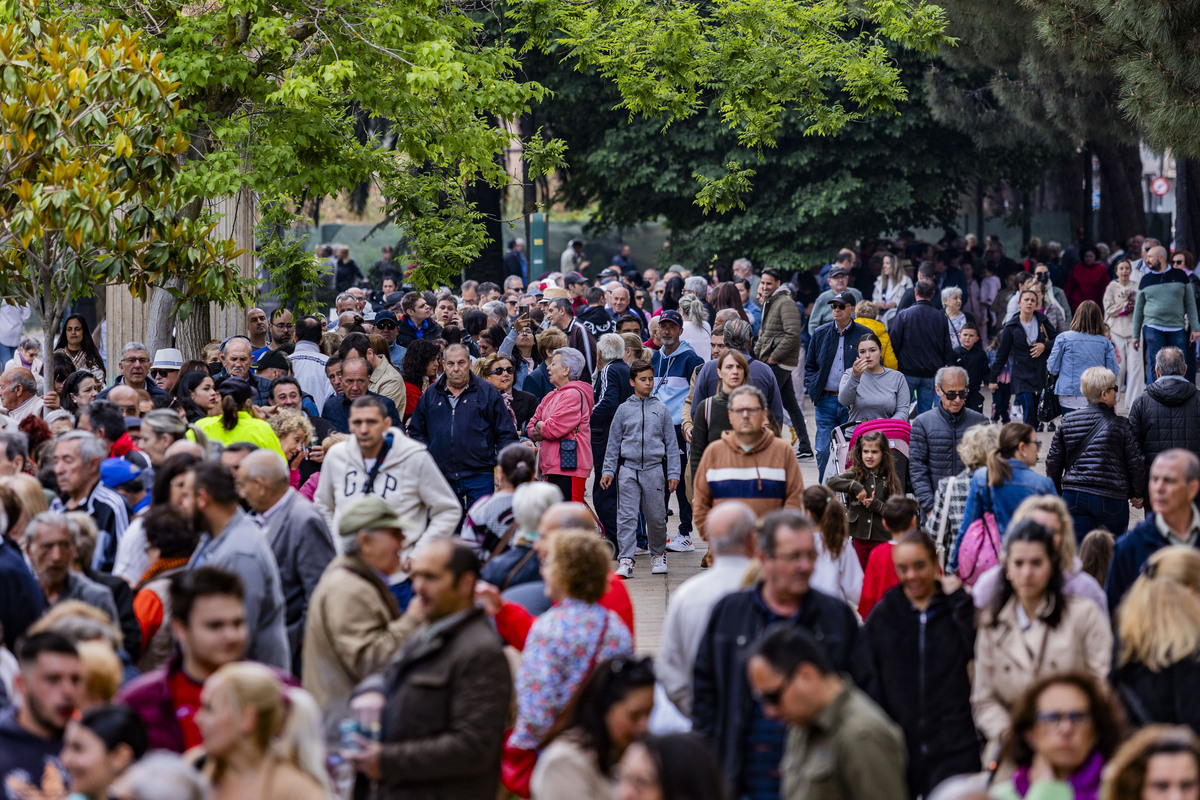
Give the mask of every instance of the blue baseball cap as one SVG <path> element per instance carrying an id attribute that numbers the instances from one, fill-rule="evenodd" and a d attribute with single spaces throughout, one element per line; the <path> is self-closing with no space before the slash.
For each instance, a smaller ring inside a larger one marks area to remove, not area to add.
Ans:
<path id="1" fill-rule="evenodd" d="M 104 459 L 101 465 L 100 478 L 105 487 L 115 490 L 129 483 L 140 480 L 142 472 L 137 466 L 124 458 L 118 457 Z"/>
<path id="2" fill-rule="evenodd" d="M 675 310 L 666 310 L 661 313 L 659 319 L 660 325 L 664 323 L 671 323 L 682 329 L 683 325 L 683 320 L 681 314 Z"/>

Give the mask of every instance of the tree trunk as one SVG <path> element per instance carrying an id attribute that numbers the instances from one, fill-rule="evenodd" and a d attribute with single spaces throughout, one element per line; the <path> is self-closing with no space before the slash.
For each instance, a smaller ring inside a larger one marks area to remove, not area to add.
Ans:
<path id="1" fill-rule="evenodd" d="M 1175 250 L 1187 249 L 1194 253 L 1200 248 L 1200 161 L 1189 159 L 1179 159 L 1177 163 L 1177 176 L 1175 193 L 1176 199 Z"/>
<path id="2" fill-rule="evenodd" d="M 1139 146 L 1108 141 L 1095 143 L 1095 152 L 1099 161 L 1100 175 L 1101 204 L 1097 236 L 1099 240 L 1117 243 L 1123 243 L 1136 233 L 1144 233 L 1146 229 L 1146 219 L 1142 188 L 1142 165 Z"/>
<path id="3" fill-rule="evenodd" d="M 465 193 L 468 201 L 474 203 L 477 209 L 484 214 L 484 222 L 490 242 L 483 249 L 467 271 L 467 276 L 471 279 L 479 281 L 493 281 L 501 285 L 503 281 L 503 234 L 501 222 L 503 194 L 501 190 L 481 181 L 466 186 Z"/>
<path id="4" fill-rule="evenodd" d="M 176 326 L 177 338 L 177 348 L 188 358 L 199 358 L 203 347 L 213 340 L 210 309 L 208 304 L 203 304 L 186 319 L 178 321 Z"/>

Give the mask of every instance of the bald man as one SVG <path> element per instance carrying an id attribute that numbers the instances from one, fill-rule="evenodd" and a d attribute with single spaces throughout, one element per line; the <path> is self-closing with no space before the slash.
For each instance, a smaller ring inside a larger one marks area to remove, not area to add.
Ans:
<path id="1" fill-rule="evenodd" d="M 324 518 L 314 505 L 303 498 L 290 486 L 288 466 L 279 454 L 271 450 L 258 450 L 245 455 L 235 476 L 238 493 L 254 512 L 267 537 L 278 565 L 285 604 L 285 623 L 291 650 L 293 675 L 299 675 L 302 662 L 301 649 L 309 600 L 323 572 L 335 556 L 334 544 Z"/>
<path id="2" fill-rule="evenodd" d="M 4 371 L 0 376 L 0 402 L 15 425 L 30 416 L 42 417 L 44 413 L 44 404 L 37 394 L 37 382 L 31 371 L 24 368 L 15 367 Z"/>
<path id="3" fill-rule="evenodd" d="M 757 520 L 750 507 L 739 501 L 730 501 L 714 507 L 708 518 L 708 546 L 713 555 L 713 563 L 711 568 L 688 579 L 672 593 L 663 625 L 662 642 L 656 673 L 670 699 L 684 715 L 691 716 L 693 664 L 713 608 L 719 600 L 741 588 L 755 553 Z"/>

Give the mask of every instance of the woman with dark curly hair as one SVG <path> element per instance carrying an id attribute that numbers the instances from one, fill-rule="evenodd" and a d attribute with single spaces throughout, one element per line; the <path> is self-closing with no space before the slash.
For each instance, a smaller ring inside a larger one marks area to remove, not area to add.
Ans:
<path id="1" fill-rule="evenodd" d="M 442 347 L 435 340 L 415 339 L 408 346 L 400 368 L 406 389 L 405 422 L 410 417 L 425 389 L 436 380 L 441 369 Z"/>
<path id="2" fill-rule="evenodd" d="M 1123 722 L 1120 709 L 1106 687 L 1092 675 L 1079 672 L 1068 672 L 1045 677 L 1033 683 L 1014 704 L 1011 730 L 1004 749 L 1004 760 L 1016 768 L 1012 780 L 993 786 L 988 796 L 997 800 L 1018 800 L 1029 797 L 1070 797 L 1079 800 L 1096 800 L 1099 796 L 1102 773 L 1106 762 L 1113 757 L 1122 738 Z"/>

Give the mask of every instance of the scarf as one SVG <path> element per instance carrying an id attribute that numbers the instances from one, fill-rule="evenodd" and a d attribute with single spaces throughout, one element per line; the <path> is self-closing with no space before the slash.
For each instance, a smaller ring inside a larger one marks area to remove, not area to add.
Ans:
<path id="1" fill-rule="evenodd" d="M 1066 780 L 1072 791 L 1072 796 L 1077 800 L 1097 800 L 1104 766 L 1104 761 L 1099 751 L 1094 751 L 1079 769 Z M 1027 796 L 1031 787 L 1029 775 L 1030 766 L 1022 766 L 1017 768 L 1013 780 L 1013 785 L 1019 796 L 1023 798 Z"/>
<path id="2" fill-rule="evenodd" d="M 163 573 L 186 565 L 189 561 L 189 557 L 182 557 L 178 558 L 160 558 L 145 571 L 138 583 L 135 593 L 156 577 Z"/>
<path id="3" fill-rule="evenodd" d="M 511 391 L 509 392 L 502 393 L 502 397 L 505 405 L 513 421 L 515 427 L 519 429 L 519 425 L 516 418 L 515 413 L 512 408 L 512 403 L 513 397 Z"/>

